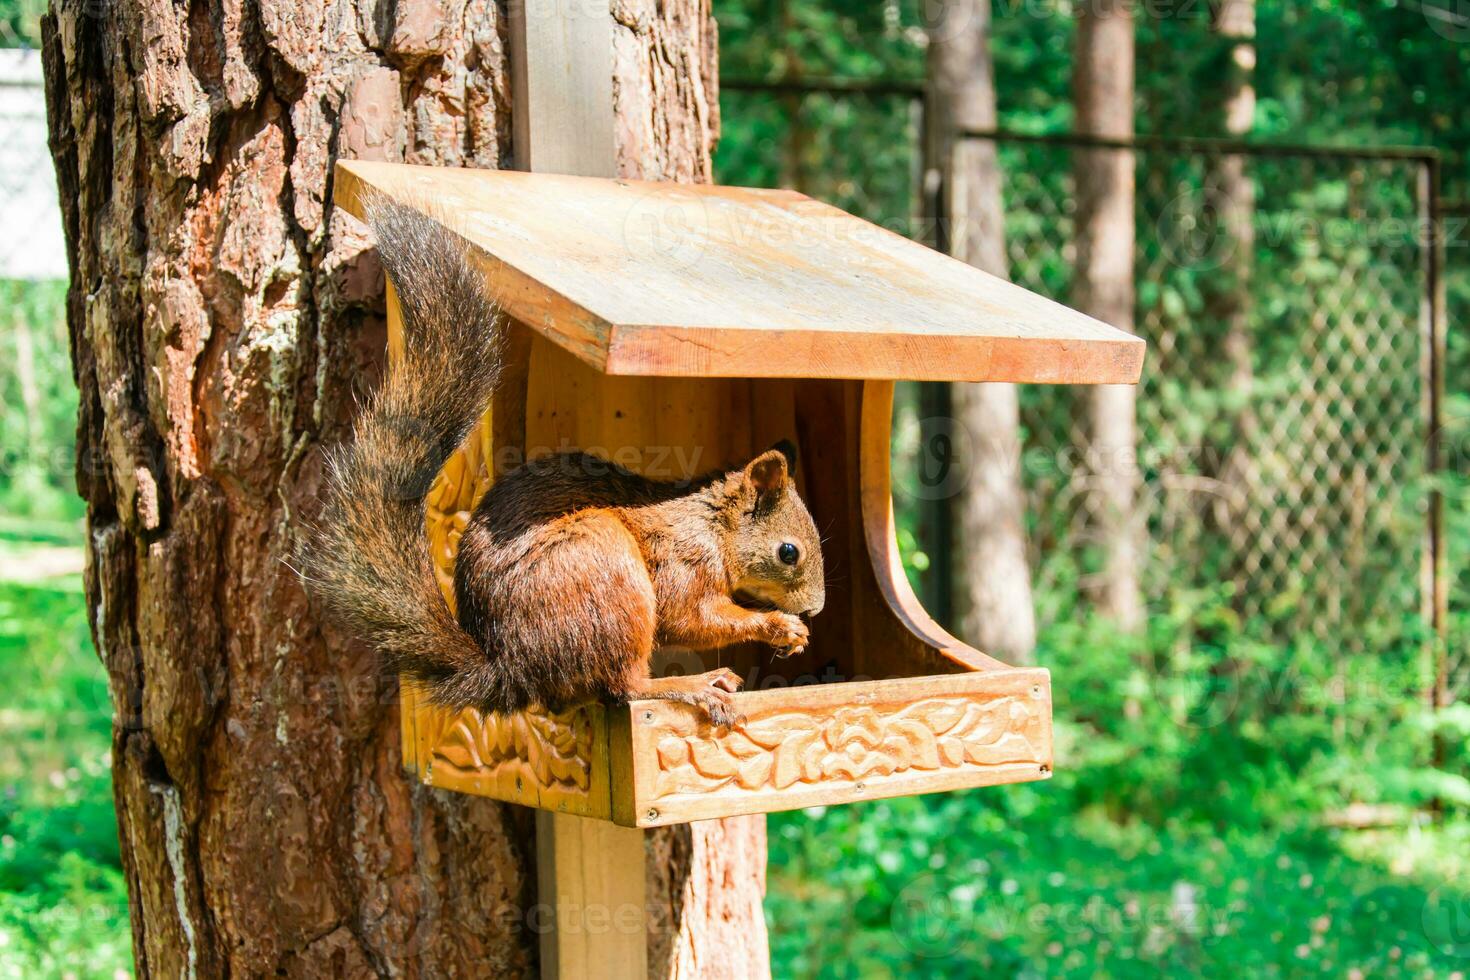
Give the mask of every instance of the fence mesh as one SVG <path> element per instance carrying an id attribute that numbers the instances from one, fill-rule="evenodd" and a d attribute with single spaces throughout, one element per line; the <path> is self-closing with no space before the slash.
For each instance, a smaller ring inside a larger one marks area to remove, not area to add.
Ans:
<path id="1" fill-rule="evenodd" d="M 1420 626 L 1427 532 L 1428 245 L 1421 220 L 1423 160 L 1391 157 L 1241 155 L 1204 147 L 1135 147 L 1136 188 L 1135 329 L 1150 345 L 1138 398 L 1139 533 L 1148 543 L 1144 588 L 1156 602 L 1188 597 L 1192 590 L 1230 589 L 1239 614 L 1273 636 L 1307 633 L 1336 642 L 1384 641 Z M 1037 386 L 1022 391 L 1036 566 L 1044 586 L 1056 588 L 1072 575 L 1083 585 L 1098 561 L 1090 552 L 1099 503 L 1078 452 L 1088 438 L 1075 391 Z M 1014 281 L 1066 302 L 1074 263 L 1074 173 L 1092 151 L 1066 139 L 1018 142 L 999 141 L 1008 254 Z M 1226 221 L 1225 176 L 1231 166 L 1243 171 L 1250 193 L 1243 236 Z"/>
<path id="2" fill-rule="evenodd" d="M 1440 212 L 1444 219 L 1444 273 L 1449 334 L 1445 373 L 1447 400 L 1442 447 L 1449 504 L 1446 509 L 1448 564 L 1448 603 L 1451 628 L 1446 668 L 1449 697 L 1460 702 L 1470 696 L 1470 595 L 1470 563 L 1463 557 L 1470 546 L 1470 335 L 1465 328 L 1470 325 L 1470 200 L 1461 199 L 1443 202 Z"/>

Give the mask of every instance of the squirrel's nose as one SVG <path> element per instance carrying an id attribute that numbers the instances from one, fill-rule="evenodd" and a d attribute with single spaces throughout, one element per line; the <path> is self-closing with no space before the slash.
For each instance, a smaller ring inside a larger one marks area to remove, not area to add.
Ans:
<path id="1" fill-rule="evenodd" d="M 818 601 L 815 605 L 811 606 L 802 612 L 801 616 L 809 618 L 814 616 L 821 612 L 824 606 L 824 601 Z"/>

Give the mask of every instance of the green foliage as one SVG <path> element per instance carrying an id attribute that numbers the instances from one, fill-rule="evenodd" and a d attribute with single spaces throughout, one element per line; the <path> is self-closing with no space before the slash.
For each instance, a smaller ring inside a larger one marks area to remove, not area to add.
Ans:
<path id="1" fill-rule="evenodd" d="M 131 963 L 127 906 L 110 785 L 110 712 L 105 676 L 89 641 L 79 579 L 71 577 L 37 583 L 0 582 L 0 661 L 7 667 L 5 693 L 0 696 L 0 737 L 7 749 L 0 757 L 0 977 L 46 977 L 111 976 Z M 8 546 L 3 560 L 16 560 L 18 554 Z"/>
<path id="2" fill-rule="evenodd" d="M 1259 834 L 1232 829 L 1208 833 L 1183 823 L 1122 823 L 1072 808 L 1066 794 L 1044 784 L 802 811 L 770 817 L 771 886 L 767 902 L 776 972 L 780 976 L 840 978 L 993 976 L 1006 977 L 1304 976 L 1447 976 L 1465 967 L 1465 940 L 1451 928 L 1469 896 L 1455 870 L 1434 864 L 1465 844 L 1465 826 L 1428 833 L 1422 869 L 1391 871 L 1388 860 L 1403 863 L 1403 837 L 1325 833 Z"/>
<path id="3" fill-rule="evenodd" d="M 0 0 L 0 47 L 19 47 L 36 48 L 40 46 L 40 18 L 47 8 L 46 0 Z"/>
<path id="4" fill-rule="evenodd" d="M 64 318 L 66 283 L 0 280 L 0 448 L 0 516 L 28 521 L 75 522 L 84 513 L 73 478 L 77 396 L 73 379 Z"/>
<path id="5" fill-rule="evenodd" d="M 1425 766 L 1425 725 L 1470 726 L 1463 711 L 1432 721 L 1418 706 L 1416 646 L 1383 651 L 1377 662 L 1353 661 L 1354 674 L 1342 677 L 1337 651 L 1306 643 L 1275 647 L 1241 638 L 1221 596 L 1202 595 L 1192 605 L 1156 614 L 1142 639 L 1130 638 L 1080 611 L 1045 633 L 1037 659 L 1054 671 L 1057 774 L 1045 783 L 774 815 L 770 818 L 772 883 L 768 904 L 778 973 L 802 977 L 956 976 L 1349 975 L 1445 975 L 1465 965 L 1463 942 L 1435 917 L 1465 908 L 1463 844 L 1470 822 L 1452 822 L 1440 830 L 1363 834 L 1322 830 L 1322 817 L 1356 801 L 1417 806 L 1432 796 L 1458 803 L 1466 789 L 1462 777 Z"/>
<path id="6" fill-rule="evenodd" d="M 1465 909 L 1470 715 L 1424 708 L 1428 639 L 1412 605 L 1417 562 L 1397 550 L 1434 485 L 1446 495 L 1450 555 L 1470 549 L 1470 342 L 1451 329 L 1448 473 L 1433 484 L 1374 440 L 1411 427 L 1392 412 L 1417 412 L 1418 390 L 1380 388 L 1337 398 L 1303 388 L 1307 310 L 1357 329 L 1393 310 L 1407 325 L 1390 350 L 1352 332 L 1336 336 L 1345 377 L 1367 356 L 1404 358 L 1412 374 L 1420 254 L 1414 241 L 1376 241 L 1372 232 L 1416 216 L 1415 175 L 1404 167 L 1284 161 L 1257 165 L 1256 398 L 1301 401 L 1343 426 L 1344 451 L 1392 480 L 1393 502 L 1374 497 L 1367 531 L 1340 525 L 1316 569 L 1303 564 L 1244 615 L 1226 556 L 1195 541 L 1178 544 L 1189 581 L 1159 583 L 1144 637 L 1124 637 L 1087 612 L 1079 585 L 1096 558 L 1064 548 L 1066 530 L 1033 521 L 1042 639 L 1036 658 L 1055 675 L 1058 771 L 1051 783 L 772 816 L 770 917 L 778 974 L 821 977 L 1262 975 L 1445 975 L 1464 971 L 1470 951 L 1443 923 Z M 1378 0 L 1361 4 L 1260 2 L 1257 6 L 1256 138 L 1333 145 L 1419 143 L 1450 150 L 1445 192 L 1466 198 L 1470 105 L 1443 87 L 1470 72 L 1470 38 L 1447 37 L 1425 4 Z M 793 186 L 915 236 L 918 126 L 907 99 L 774 96 L 727 90 L 716 174 L 722 182 Z M 840 77 L 921 80 L 925 68 L 921 3 L 745 0 L 717 5 L 726 78 Z M 1223 132 L 1221 84 L 1230 54 L 1201 4 L 1138 5 L 1138 131 L 1203 137 Z M 1176 328 L 1182 352 L 1217 348 L 1225 326 L 1217 307 L 1228 268 L 1171 261 L 1150 238 L 1165 202 L 1205 186 L 1202 160 L 1161 156 L 1140 161 L 1140 237 L 1148 255 L 1137 284 L 1140 319 Z M 1029 133 L 1071 128 L 1072 7 L 995 1 L 992 30 L 1001 126 Z M 1012 273 L 1034 289 L 1065 299 L 1072 268 L 1065 230 L 1072 160 L 1053 148 L 1005 148 Z M 1151 452 L 1161 459 L 1190 447 L 1228 445 L 1240 407 L 1220 380 L 1230 365 L 1195 353 L 1186 371 L 1162 371 L 1147 392 Z M 914 473 L 925 412 L 913 391 L 899 391 L 895 432 L 896 507 L 908 570 L 922 593 L 945 555 L 926 519 Z M 1320 639 L 1283 627 L 1303 614 L 1312 575 L 1347 576 L 1354 601 L 1376 609 L 1361 629 Z M 1437 830 L 1325 831 L 1324 817 L 1364 802 L 1403 815 L 1436 799 L 1452 814 Z M 1461 685 L 1470 680 L 1470 565 L 1452 560 L 1451 669 Z M 1066 397 L 1024 391 L 1026 424 L 1066 442 L 1077 409 Z M 1470 312 L 1470 270 L 1462 233 L 1451 238 L 1447 274 L 1452 328 Z M 1045 448 L 1025 461 L 1042 499 L 1063 487 L 1058 454 Z M 1308 438 L 1300 420 L 1283 429 L 1285 452 L 1268 462 L 1290 478 L 1290 443 Z M 1293 234 L 1291 220 L 1313 219 L 1320 234 Z"/>

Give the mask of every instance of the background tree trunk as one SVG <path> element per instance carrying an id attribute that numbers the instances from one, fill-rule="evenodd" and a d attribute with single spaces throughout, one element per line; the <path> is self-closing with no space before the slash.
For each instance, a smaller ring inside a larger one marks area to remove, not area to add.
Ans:
<path id="1" fill-rule="evenodd" d="M 333 4 L 59 0 L 43 24 L 49 117 L 72 274 L 67 313 L 81 401 L 77 476 L 90 515 L 86 593 L 95 643 L 108 673 L 114 709 L 114 785 L 139 976 L 523 976 L 535 974 L 537 941 L 523 915 L 535 898 L 531 811 L 417 786 L 400 773 L 396 682 L 380 675 L 372 651 L 325 626 L 286 561 L 317 505 L 322 445 L 347 437 L 357 398 L 374 384 L 384 362 L 383 277 L 360 226 L 331 205 L 331 164 L 339 156 L 454 166 L 500 167 L 510 160 L 510 89 L 504 5 L 493 0 L 347 0 Z M 714 37 L 706 2 L 618 3 L 615 32 L 621 165 L 629 173 L 706 179 L 716 122 Z M 763 824 L 736 850 L 744 876 L 693 846 L 667 863 L 683 918 L 666 925 L 692 943 L 709 934 L 706 920 L 763 884 Z M 689 883 L 734 880 L 729 895 L 691 907 Z"/>
<path id="2" fill-rule="evenodd" d="M 1137 508 L 1135 390 L 1132 386 L 1104 385 L 1089 390 L 1087 462 L 1092 493 L 1088 494 L 1106 563 L 1094 592 L 1098 607 L 1127 630 L 1140 627 L 1144 615 L 1140 583 L 1141 545 Z M 1135 177 L 1133 152 L 1116 149 L 1078 150 L 1075 156 L 1077 257 L 1072 299 L 1075 308 L 1132 333 L 1134 316 Z M 1134 26 L 1131 0 L 1096 0 L 1079 6 L 1073 82 L 1077 132 L 1086 135 L 1127 139 L 1134 135 Z"/>
<path id="3" fill-rule="evenodd" d="M 1219 233 L 1224 236 L 1224 274 L 1218 281 L 1213 305 L 1225 328 L 1224 350 L 1231 372 L 1226 388 L 1232 398 L 1233 438 L 1223 457 L 1222 478 L 1228 489 L 1242 490 L 1252 478 L 1250 440 L 1256 429 L 1250 400 L 1254 378 L 1251 328 L 1255 190 L 1245 156 L 1229 153 L 1211 161 L 1213 171 L 1206 183 L 1209 206 L 1219 220 Z M 1221 95 L 1221 121 L 1225 136 L 1241 139 L 1251 135 L 1256 101 L 1254 85 L 1255 51 L 1255 0 L 1217 0 L 1212 13 L 1212 29 L 1226 42 L 1228 59 Z M 1223 497 L 1217 518 L 1228 533 L 1236 533 L 1230 512 L 1230 499 L 1244 499 L 1235 492 Z"/>
<path id="4" fill-rule="evenodd" d="M 1017 388 L 1008 384 L 958 384 L 950 386 L 950 408 L 973 453 L 966 478 L 953 501 L 951 556 L 954 613 L 960 635 L 982 649 L 1015 663 L 1030 663 L 1037 637 L 1026 548 Z M 1007 276 L 1001 175 L 996 143 L 985 140 L 955 140 L 957 131 L 995 129 L 997 120 L 994 68 L 990 47 L 991 0 L 945 0 L 931 28 L 928 61 L 930 160 L 941 169 L 942 212 L 950 254 L 997 276 Z"/>

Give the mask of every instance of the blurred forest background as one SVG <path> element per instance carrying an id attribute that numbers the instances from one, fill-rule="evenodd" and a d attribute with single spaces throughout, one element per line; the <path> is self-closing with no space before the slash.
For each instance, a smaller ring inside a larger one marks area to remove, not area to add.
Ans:
<path id="1" fill-rule="evenodd" d="M 1136 413 L 1139 464 L 1132 491 L 1142 623 L 1125 622 L 1097 595 L 1109 561 L 1096 507 L 1097 475 L 1070 463 L 1090 424 L 1083 395 L 1040 387 L 1019 392 L 1019 470 L 1036 637 L 1017 653 L 1054 671 L 1058 774 L 1048 783 L 772 815 L 769 917 L 778 976 L 1276 974 L 1463 976 L 1470 967 L 1470 657 L 1470 576 L 1460 558 L 1470 546 L 1470 227 L 1470 20 L 1452 0 L 1259 0 L 1251 34 L 1225 31 L 1207 1 L 1137 4 L 1134 179 L 1134 328 L 1151 342 Z M 74 407 L 60 280 L 30 275 L 0 280 L 0 644 L 8 676 L 0 718 L 0 976 L 108 976 L 129 970 L 129 943 L 108 776 L 109 714 L 105 677 L 88 642 L 79 575 L 82 506 L 72 490 Z M 717 0 L 723 81 L 719 181 L 799 188 L 902 233 L 940 245 L 926 80 L 932 5 L 917 0 Z M 959 139 L 998 165 L 1006 272 L 1032 289 L 1074 300 L 1081 171 L 1103 151 L 1076 139 L 1076 17 L 1068 0 L 994 0 L 991 43 L 996 133 Z M 900 398 L 900 514 L 911 577 L 964 636 L 968 555 L 955 546 L 963 481 L 942 472 L 979 439 L 956 420 L 952 391 L 914 385 Z M 1437 473 L 1429 456 L 1426 321 L 1441 277 L 1449 324 Z M 1421 576 L 1434 493 L 1444 500 L 1449 610 L 1437 625 L 1425 614 Z M 1391 144 L 1438 150 L 1444 262 L 1436 267 L 1419 231 L 1429 198 L 1427 157 L 1373 151 Z M 7 48 L 35 47 L 40 2 L 0 0 L 0 37 Z M 1225 137 L 1336 148 L 1335 152 L 1260 155 L 1180 137 Z M 1245 174 L 1251 235 L 1240 238 L 1220 200 L 1232 172 Z M 29 196 L 23 155 L 0 167 L 0 198 Z M 1245 84 L 1254 100 L 1244 127 L 1228 113 Z"/>

